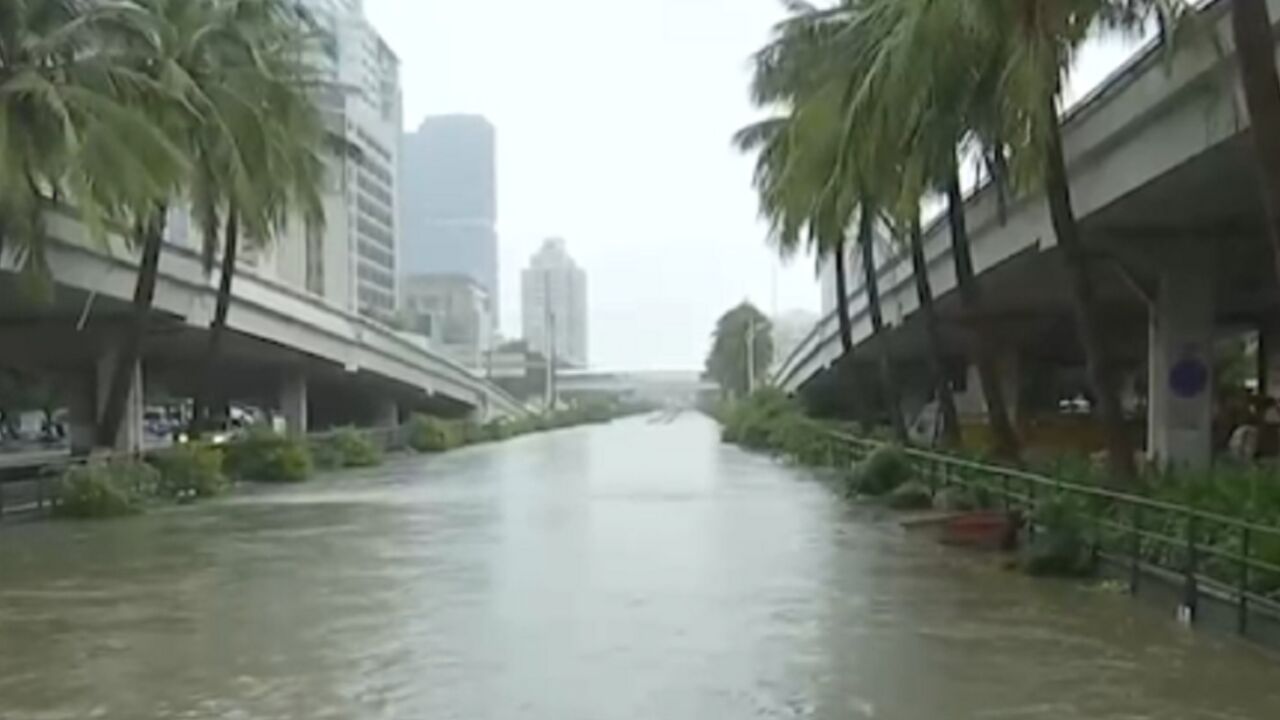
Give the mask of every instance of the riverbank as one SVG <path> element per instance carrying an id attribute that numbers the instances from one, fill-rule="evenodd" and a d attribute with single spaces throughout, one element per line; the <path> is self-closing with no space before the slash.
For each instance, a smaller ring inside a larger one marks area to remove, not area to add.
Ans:
<path id="1" fill-rule="evenodd" d="M 296 438 L 280 435 L 264 427 L 251 428 L 233 441 L 221 444 L 187 443 L 138 455 L 116 455 L 88 458 L 52 472 L 44 471 L 29 480 L 28 502 L 17 508 L 0 503 L 0 520 L 5 514 L 46 515 L 63 518 L 94 519 L 133 515 L 161 505 L 193 503 L 220 496 L 243 484 L 293 484 L 306 482 L 318 472 L 380 466 L 388 453 L 444 453 L 471 445 L 500 442 L 524 435 L 610 421 L 639 411 L 631 407 L 596 405 L 569 409 L 548 415 L 534 415 L 484 424 L 416 415 L 400 427 L 363 429 L 345 427 Z"/>
<path id="2" fill-rule="evenodd" d="M 1012 530 L 1018 566 L 1031 574 L 1094 578 L 1106 573 L 1123 580 L 1131 594 L 1147 594 L 1161 586 L 1178 601 L 1169 610 L 1191 623 L 1210 618 L 1242 635 L 1280 649 L 1280 490 L 1269 467 L 1216 468 L 1214 473 L 1152 475 L 1127 491 L 1118 491 L 1087 458 L 1056 458 L 1036 469 L 1003 467 L 984 460 L 898 446 L 881 440 L 856 437 L 849 428 L 806 418 L 790 400 L 771 390 L 719 412 L 723 440 L 778 455 L 805 466 L 826 469 L 843 494 L 903 509 L 937 508 L 978 514 L 984 523 L 1001 516 Z"/>

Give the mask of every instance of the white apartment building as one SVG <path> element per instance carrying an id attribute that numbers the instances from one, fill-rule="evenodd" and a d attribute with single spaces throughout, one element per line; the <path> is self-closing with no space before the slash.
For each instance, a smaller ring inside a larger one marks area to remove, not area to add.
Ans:
<path id="1" fill-rule="evenodd" d="M 307 256 L 306 288 L 363 314 L 384 319 L 394 316 L 397 302 L 398 233 L 397 180 L 402 113 L 398 58 L 365 17 L 361 0 L 304 0 L 329 39 L 318 62 L 334 84 L 324 101 L 331 128 L 346 142 L 346 152 L 334 158 L 331 177 L 332 186 L 326 200 L 327 222 L 324 236 L 311 239 Z"/>
<path id="2" fill-rule="evenodd" d="M 554 356 L 558 365 L 581 368 L 588 367 L 588 350 L 587 278 L 585 273 L 568 254 L 564 239 L 554 238 L 545 241 L 522 274 L 522 322 L 524 337 L 530 350 L 549 356 Z"/>
<path id="3" fill-rule="evenodd" d="M 364 16 L 361 0 L 302 0 L 326 38 L 313 61 L 328 82 L 318 98 L 330 130 L 343 141 L 345 150 L 330 157 L 325 199 L 325 231 L 313 232 L 300 222 L 293 222 L 260 252 L 247 245 L 241 251 L 239 264 L 325 299 L 334 306 L 380 319 L 392 319 L 397 309 L 398 235 L 397 173 L 402 114 L 398 58 Z M 175 207 L 168 220 L 168 240 L 175 244 L 199 250 L 202 236 L 185 209 Z"/>
<path id="4" fill-rule="evenodd" d="M 476 280 L 466 275 L 446 273 L 436 274 L 424 273 L 404 276 L 400 281 L 400 316 L 410 332 L 426 338 L 430 347 L 445 354 L 456 362 L 480 373 L 486 372 L 493 343 L 491 300 L 485 288 Z"/>

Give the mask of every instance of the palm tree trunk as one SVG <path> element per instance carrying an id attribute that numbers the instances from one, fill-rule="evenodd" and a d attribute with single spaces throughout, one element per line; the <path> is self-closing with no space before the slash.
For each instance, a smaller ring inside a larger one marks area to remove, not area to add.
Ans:
<path id="1" fill-rule="evenodd" d="M 113 447 L 123 421 L 129 394 L 134 380 L 134 368 L 141 358 L 150 324 L 150 318 L 158 275 L 165 225 L 166 208 L 162 205 L 154 208 L 152 215 L 141 222 L 137 230 L 142 250 L 132 305 L 132 317 L 112 372 L 104 406 L 97 427 L 97 444 L 101 447 Z"/>
<path id="2" fill-rule="evenodd" d="M 1254 145 L 1269 236 L 1277 269 L 1277 277 L 1280 278 L 1280 80 L 1275 61 L 1275 43 L 1273 28 L 1265 0 L 1233 0 L 1231 14 L 1233 32 L 1246 104 L 1250 115 L 1251 135 Z"/>
<path id="3" fill-rule="evenodd" d="M 961 444 L 957 411 L 953 392 L 948 378 L 931 283 L 923 246 L 923 239 L 919 219 L 912 221 L 909 240 L 910 254 L 917 298 L 925 325 L 929 355 L 929 371 L 936 391 L 942 423 L 942 442 L 944 447 L 958 448 Z"/>
<path id="4" fill-rule="evenodd" d="M 1094 394 L 1096 416 L 1102 425 L 1107 447 L 1109 466 L 1113 479 L 1125 484 L 1134 483 L 1136 476 L 1132 447 L 1125 424 L 1116 381 L 1102 333 L 1102 318 L 1097 302 L 1095 285 L 1087 252 L 1083 246 L 1073 209 L 1059 123 L 1050 122 L 1046 152 L 1046 190 L 1051 220 L 1069 278 L 1073 306 L 1079 337 L 1085 353 L 1088 373 Z M 1056 118 L 1056 105 L 1053 97 L 1049 95 L 1050 118 Z"/>
<path id="5" fill-rule="evenodd" d="M 217 364 L 220 357 L 225 336 L 238 253 L 239 237 L 238 214 L 233 206 L 227 216 L 224 233 L 223 252 L 220 269 L 219 287 L 217 292 L 214 315 L 210 324 L 210 332 L 201 373 L 201 387 L 194 404 L 193 419 L 199 429 L 203 430 L 222 418 L 225 408 L 224 400 L 217 391 Z"/>
<path id="6" fill-rule="evenodd" d="M 852 330 L 848 309 L 848 293 L 846 271 L 845 245 L 842 232 L 841 239 L 835 244 L 834 253 L 836 299 L 835 306 L 838 317 L 840 337 L 843 351 L 846 356 L 851 355 L 853 348 Z"/>
<path id="7" fill-rule="evenodd" d="M 864 203 L 860 216 L 857 242 L 860 247 L 865 289 L 873 337 L 879 339 L 880 345 L 879 368 L 886 406 L 895 438 L 904 445 L 910 440 L 900 406 L 900 394 L 891 358 L 889 337 L 885 331 L 878 284 L 877 270 L 874 257 L 873 214 Z"/>
<path id="8" fill-rule="evenodd" d="M 975 325 L 972 341 L 979 380 L 987 408 L 988 421 L 994 440 L 994 451 L 997 457 L 1007 461 L 1018 462 L 1021 452 L 1020 443 L 1009 416 L 1008 407 L 993 351 L 992 330 L 988 320 L 983 316 L 981 286 L 976 280 L 959 176 L 958 167 L 953 166 L 946 188 L 948 221 L 950 230 L 952 254 L 960 297 L 965 313 Z"/>

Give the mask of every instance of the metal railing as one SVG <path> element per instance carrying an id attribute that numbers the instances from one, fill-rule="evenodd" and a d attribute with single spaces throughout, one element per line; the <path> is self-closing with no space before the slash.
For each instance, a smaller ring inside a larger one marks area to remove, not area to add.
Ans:
<path id="1" fill-rule="evenodd" d="M 908 447 L 902 449 L 920 478 L 935 491 L 948 486 L 964 487 L 987 499 L 986 504 L 1019 515 L 1025 522 L 1025 531 L 1032 539 L 1038 530 L 1037 511 L 1050 501 L 1071 503 L 1081 514 L 1095 559 L 1103 559 L 1123 569 L 1130 593 L 1136 594 L 1143 583 L 1155 578 L 1181 583 L 1181 601 L 1189 620 L 1194 620 L 1203 598 L 1212 597 L 1235 606 L 1235 628 L 1241 635 L 1248 631 L 1252 615 L 1263 612 L 1272 620 L 1280 616 L 1280 527 L 1260 524 L 1250 520 L 1116 490 L 1069 482 L 1041 474 Z M 827 440 L 826 461 L 834 467 L 847 467 L 887 444 L 838 431 L 822 430 Z"/>

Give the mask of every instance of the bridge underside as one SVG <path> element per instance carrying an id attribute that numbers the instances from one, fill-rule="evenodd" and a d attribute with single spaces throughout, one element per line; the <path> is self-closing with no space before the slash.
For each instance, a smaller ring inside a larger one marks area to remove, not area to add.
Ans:
<path id="1" fill-rule="evenodd" d="M 418 411 L 445 417 L 463 417 L 475 408 L 443 395 L 297 351 L 287 346 L 228 330 L 214 375 L 216 393 L 230 403 L 288 415 L 286 387 L 305 386 L 305 417 L 293 417 L 294 425 L 313 430 L 349 424 L 382 424 Z M 0 271 L 0 370 L 17 370 L 27 377 L 50 381 L 56 391 L 58 407 L 68 407 L 74 416 L 79 394 L 96 395 L 104 384 L 101 374 L 128 328 L 131 307 L 119 299 L 61 285 L 55 286 L 51 297 L 39 297 L 15 274 Z M 194 398 L 203 382 L 210 329 L 187 324 L 183 319 L 157 310 L 153 314 L 141 364 L 144 393 L 138 408 L 150 405 L 174 407 Z"/>
<path id="2" fill-rule="evenodd" d="M 1264 347 L 1256 374 L 1260 386 L 1276 395 L 1278 377 L 1266 378 L 1270 351 L 1280 351 L 1280 341 L 1264 342 L 1280 325 L 1280 297 L 1253 165 L 1246 139 L 1239 137 L 1214 147 L 1082 220 L 1082 230 L 1091 254 L 1106 338 L 1139 436 L 1146 417 L 1148 448 L 1154 440 L 1150 431 L 1171 423 L 1208 438 L 1212 400 L 1185 402 L 1170 395 L 1167 381 L 1172 365 L 1189 358 L 1213 367 L 1214 349 L 1228 339 L 1255 338 Z M 1069 282 L 1053 237 L 1038 237 L 1038 247 L 1013 256 L 979 275 L 985 303 L 980 314 L 966 313 L 955 291 L 940 296 L 937 303 L 947 370 L 963 411 L 986 412 L 970 367 L 976 328 L 985 325 L 1015 391 L 1015 413 L 1026 417 L 1060 410 L 1069 398 L 1089 395 L 1082 347 L 1078 339 Z M 905 315 L 886 304 L 885 317 L 895 327 L 883 337 L 861 343 L 852 354 L 805 381 L 799 393 L 815 411 L 854 419 L 884 411 L 877 400 L 877 356 L 887 351 L 906 390 L 908 413 L 918 410 L 930 396 L 927 339 L 919 312 Z M 1206 318 L 1189 328 L 1188 317 L 1203 305 Z M 1045 202 L 1040 197 L 1020 202 Z"/>

